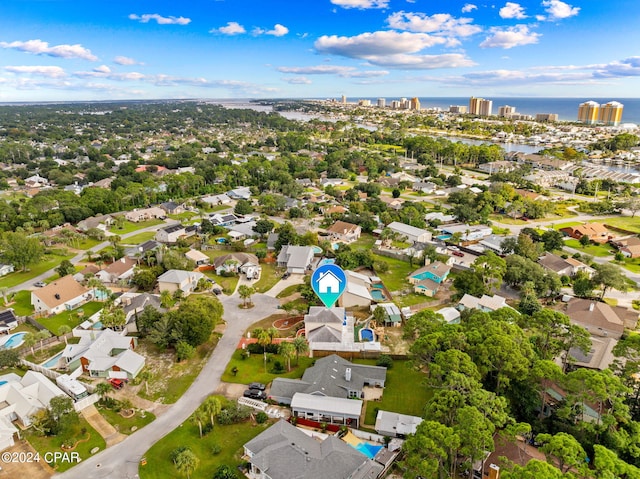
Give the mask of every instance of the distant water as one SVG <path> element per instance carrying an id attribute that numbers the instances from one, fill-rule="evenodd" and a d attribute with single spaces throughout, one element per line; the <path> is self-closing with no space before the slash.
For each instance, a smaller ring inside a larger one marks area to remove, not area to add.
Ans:
<path id="1" fill-rule="evenodd" d="M 622 123 L 631 123 L 640 124 L 640 98 L 542 98 L 520 97 L 493 97 L 487 96 L 483 98 L 493 101 L 493 114 L 497 114 L 499 107 L 507 105 L 516 107 L 516 112 L 534 116 L 538 113 L 557 113 L 560 121 L 576 121 L 579 104 L 591 100 L 595 101 L 602 105 L 614 100 L 624 104 Z M 447 111 L 450 105 L 461 105 L 468 106 L 470 97 L 419 97 L 421 109 L 439 108 Z M 386 98 L 387 107 L 394 100 L 399 100 L 399 98 Z M 372 105 L 376 104 L 377 98 L 366 98 L 371 100 Z M 347 101 L 354 102 L 358 100 L 354 98 Z"/>

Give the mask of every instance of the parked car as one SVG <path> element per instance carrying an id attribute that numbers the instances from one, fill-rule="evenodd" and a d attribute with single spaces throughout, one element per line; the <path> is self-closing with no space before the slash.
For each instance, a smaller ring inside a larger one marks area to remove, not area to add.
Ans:
<path id="1" fill-rule="evenodd" d="M 262 400 L 262 399 L 266 399 L 266 394 L 262 391 L 258 389 L 248 389 L 244 391 L 243 396 L 248 398 Z"/>
<path id="2" fill-rule="evenodd" d="M 447 249 L 451 250 L 452 251 L 457 251 L 460 249 L 456 246 L 454 245 L 450 245 L 446 247 L 448 248 Z"/>
<path id="3" fill-rule="evenodd" d="M 266 389 L 266 385 L 262 383 L 253 382 L 248 385 L 249 390 L 250 389 L 256 389 L 262 391 L 263 391 Z"/>
<path id="4" fill-rule="evenodd" d="M 213 290 L 212 290 L 214 294 L 218 295 L 222 294 L 222 290 L 219 288 L 213 288 Z"/>
<path id="5" fill-rule="evenodd" d="M 46 284 L 46 283 L 42 281 L 37 281 L 39 282 L 35 282 L 34 285 L 36 287 L 41 288 L 47 285 Z"/>
<path id="6" fill-rule="evenodd" d="M 114 378 L 112 378 L 107 381 L 112 385 L 112 386 L 114 389 L 118 389 L 118 390 L 123 388 L 125 383 L 124 382 L 123 380 Z"/>
<path id="7" fill-rule="evenodd" d="M 285 272 L 282 277 L 282 279 L 288 279 L 286 278 L 290 277 L 290 273 L 289 272 Z"/>
<path id="8" fill-rule="evenodd" d="M 453 255 L 459 257 L 464 257 L 464 253 L 458 250 L 454 250 L 450 253 Z"/>

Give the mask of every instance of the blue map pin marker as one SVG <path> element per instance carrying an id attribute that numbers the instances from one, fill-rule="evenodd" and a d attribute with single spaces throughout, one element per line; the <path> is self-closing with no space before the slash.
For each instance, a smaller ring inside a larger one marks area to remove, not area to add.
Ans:
<path id="1" fill-rule="evenodd" d="M 311 280 L 311 286 L 316 294 L 327 308 L 331 308 L 344 292 L 346 288 L 347 284 L 346 276 L 342 268 L 333 264 L 326 264 L 316 269 L 312 275 Z"/>

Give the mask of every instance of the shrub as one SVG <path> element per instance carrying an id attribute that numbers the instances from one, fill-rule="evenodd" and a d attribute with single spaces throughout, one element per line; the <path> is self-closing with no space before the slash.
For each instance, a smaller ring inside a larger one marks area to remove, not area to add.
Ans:
<path id="1" fill-rule="evenodd" d="M 245 421 L 250 417 L 251 413 L 251 409 L 245 406 L 239 405 L 235 403 L 226 407 L 222 410 L 218 416 L 218 420 L 219 424 L 223 425 L 227 425 L 239 423 Z"/>
<path id="2" fill-rule="evenodd" d="M 193 357 L 195 353 L 195 348 L 186 342 L 184 341 L 179 341 L 176 346 L 176 358 L 178 362 L 189 359 Z"/>
<path id="3" fill-rule="evenodd" d="M 262 354 L 265 352 L 273 354 L 277 354 L 278 348 L 277 344 L 267 344 L 266 348 L 261 345 L 257 343 L 248 344 L 246 350 L 253 354 Z"/>
<path id="4" fill-rule="evenodd" d="M 275 374 L 279 374 L 285 371 L 285 366 L 280 362 L 282 361 L 276 360 L 273 365 L 272 370 L 271 368 L 271 373 Z"/>
<path id="5" fill-rule="evenodd" d="M 222 451 L 222 447 L 218 444 L 214 443 L 211 447 L 211 454 L 213 455 L 217 455 L 221 453 Z"/>
<path id="6" fill-rule="evenodd" d="M 376 362 L 376 365 L 382 367 L 386 367 L 384 368 L 391 369 L 393 366 L 393 359 L 388 355 L 384 354 L 380 356 Z"/>
<path id="7" fill-rule="evenodd" d="M 268 419 L 268 417 L 266 413 L 262 411 L 261 411 L 256 414 L 256 421 L 258 424 L 262 424 L 266 422 Z"/>

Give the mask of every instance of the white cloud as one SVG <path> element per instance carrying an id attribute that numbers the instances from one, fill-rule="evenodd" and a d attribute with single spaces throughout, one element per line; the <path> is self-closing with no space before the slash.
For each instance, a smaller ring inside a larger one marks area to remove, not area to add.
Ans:
<path id="1" fill-rule="evenodd" d="M 288 67 L 284 66 L 275 68 L 278 71 L 284 73 L 288 73 L 296 75 L 337 75 L 346 78 L 367 78 L 388 75 L 389 71 L 379 70 L 368 70 L 358 71 L 355 67 L 331 65 L 314 65 L 316 66 L 294 67 Z"/>
<path id="2" fill-rule="evenodd" d="M 103 73 L 111 73 L 111 69 L 106 65 L 102 65 L 93 69 L 94 72 Z"/>
<path id="3" fill-rule="evenodd" d="M 38 55 L 46 55 L 54 57 L 67 58 L 77 58 L 92 61 L 99 59 L 88 49 L 79 44 L 70 45 L 68 44 L 49 46 L 49 43 L 38 39 L 24 41 L 0 42 L 0 47 L 7 49 L 12 49 Z"/>
<path id="4" fill-rule="evenodd" d="M 468 13 L 474 10 L 477 10 L 478 8 L 476 5 L 467 3 L 461 8 L 462 13 Z"/>
<path id="5" fill-rule="evenodd" d="M 49 78 L 61 78 L 66 77 L 66 73 L 61 67 L 55 66 L 6 66 L 5 69 L 6 71 L 14 73 L 48 77 Z"/>
<path id="6" fill-rule="evenodd" d="M 500 87 L 521 86 L 526 85 L 533 86 L 541 84 L 550 84 L 563 86 L 584 85 L 597 85 L 602 83 L 592 77 L 591 73 L 586 72 L 576 73 L 537 73 L 529 71 L 511 70 L 492 70 L 468 73 L 460 76 L 434 77 L 423 77 L 422 79 L 441 83 L 448 86 L 483 87 Z"/>
<path id="7" fill-rule="evenodd" d="M 283 82 L 284 81 L 290 84 L 304 84 L 304 85 L 308 84 L 312 84 L 311 80 L 303 76 L 298 76 L 300 77 L 293 77 L 283 78 Z"/>
<path id="8" fill-rule="evenodd" d="M 367 32 L 352 37 L 326 36 L 322 36 L 313 44 L 318 52 L 353 58 L 362 58 L 366 59 L 371 56 L 379 56 L 406 53 L 413 53 L 418 52 L 426 48 L 445 43 L 446 39 L 422 33 L 416 33 L 388 31 L 377 31 L 372 33 Z"/>
<path id="9" fill-rule="evenodd" d="M 265 34 L 274 36 L 279 37 L 283 36 L 289 33 L 289 29 L 286 27 L 280 24 L 276 24 L 273 28 L 273 29 L 266 31 Z"/>
<path id="10" fill-rule="evenodd" d="M 483 48 L 501 48 L 508 49 L 519 46 L 538 43 L 538 40 L 541 34 L 529 31 L 529 28 L 525 25 L 517 25 L 506 29 L 502 29 L 498 27 L 492 27 L 490 30 L 490 34 L 479 46 Z"/>
<path id="11" fill-rule="evenodd" d="M 210 30 L 210 33 L 221 33 L 227 35 L 236 35 L 246 33 L 246 29 L 243 26 L 236 22 L 228 22 L 226 26 L 220 27 L 219 28 Z"/>
<path id="12" fill-rule="evenodd" d="M 549 16 L 548 20 L 552 21 L 567 18 L 578 15 L 579 11 L 581 10 L 580 7 L 574 7 L 560 0 L 544 0 L 542 4 Z"/>
<path id="13" fill-rule="evenodd" d="M 134 14 L 130 14 L 128 18 L 132 20 L 140 21 L 138 22 L 143 23 L 147 23 L 152 20 L 155 20 L 157 24 L 162 25 L 186 25 L 191 22 L 191 18 L 181 17 L 177 17 L 173 16 L 165 17 L 158 14 L 144 14 L 140 15 Z"/>
<path id="14" fill-rule="evenodd" d="M 116 56 L 113 61 L 117 64 L 122 65 L 136 65 L 140 64 L 141 65 L 143 63 L 138 62 L 134 59 L 129 57 L 123 56 Z"/>
<path id="15" fill-rule="evenodd" d="M 520 4 L 511 2 L 507 2 L 504 7 L 499 10 L 499 14 L 501 18 L 506 19 L 522 19 L 527 18 L 524 8 Z"/>
<path id="16" fill-rule="evenodd" d="M 595 78 L 625 77 L 636 77 L 640 76 L 640 56 L 633 56 L 620 61 L 615 61 L 605 65 L 600 66 L 594 73 Z"/>
<path id="17" fill-rule="evenodd" d="M 371 78 L 385 76 L 389 74 L 389 71 L 383 70 L 366 70 L 362 71 L 356 71 L 348 73 L 342 76 L 350 78 Z"/>
<path id="18" fill-rule="evenodd" d="M 432 33 L 438 35 L 444 35 L 456 37 L 466 37 L 478 33 L 482 30 L 479 26 L 470 23 L 474 20 L 470 18 L 456 18 L 448 14 L 435 14 L 430 16 L 423 13 L 416 13 L 400 11 L 392 14 L 387 18 L 387 22 L 391 28 L 421 33 Z"/>
<path id="19" fill-rule="evenodd" d="M 383 9 L 388 7 L 389 0 L 330 0 L 332 4 L 337 5 L 343 8 L 348 9 L 354 8 L 359 9 Z"/>
<path id="20" fill-rule="evenodd" d="M 366 59 L 372 64 L 389 68 L 408 69 L 436 69 L 453 68 L 468 67 L 476 65 L 473 61 L 461 54 L 422 55 L 396 54 L 395 55 L 377 56 L 372 56 Z"/>
<path id="21" fill-rule="evenodd" d="M 543 15 L 538 15 L 540 14 L 536 15 L 535 16 L 536 20 L 539 21 L 546 21 L 547 17 Z"/>

